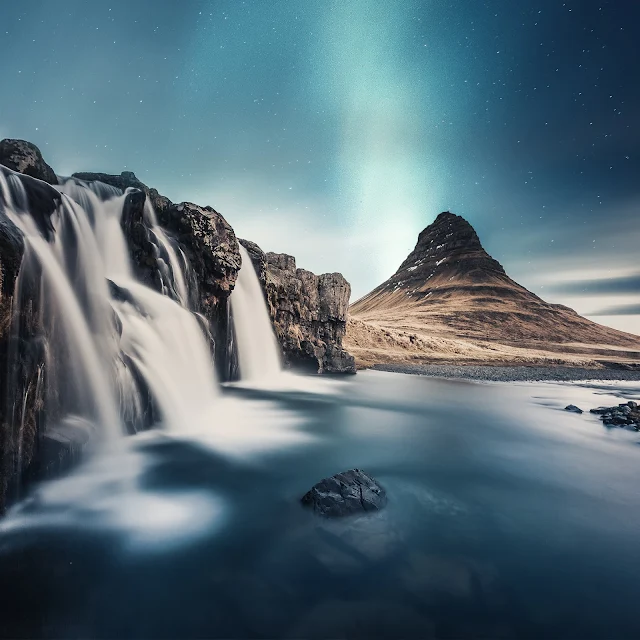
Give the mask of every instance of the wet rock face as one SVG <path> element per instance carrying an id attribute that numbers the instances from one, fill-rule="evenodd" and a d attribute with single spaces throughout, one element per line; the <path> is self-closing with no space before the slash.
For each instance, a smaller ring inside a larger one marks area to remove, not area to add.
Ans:
<path id="1" fill-rule="evenodd" d="M 384 507 L 387 501 L 386 492 L 375 480 L 359 469 L 352 469 L 324 479 L 318 483 L 302 497 L 301 502 L 306 506 L 313 508 L 314 512 L 325 517 L 339 517 L 367 512 L 377 511 Z"/>
<path id="2" fill-rule="evenodd" d="M 99 181 L 122 190 L 133 189 L 148 196 L 153 206 L 159 223 L 183 249 L 194 270 L 199 292 L 200 311 L 209 317 L 216 314 L 214 308 L 222 299 L 226 299 L 233 289 L 241 263 L 237 239 L 232 228 L 220 213 L 209 207 L 203 207 L 187 202 L 175 204 L 137 179 L 133 172 L 123 172 L 119 175 L 96 173 L 74 173 L 72 177 L 86 181 Z M 130 192 L 131 203 L 126 209 L 122 225 L 136 265 L 142 268 L 143 280 L 148 280 L 144 275 L 150 265 L 155 264 L 155 257 L 150 244 L 146 243 L 142 229 L 144 225 L 143 214 L 144 201 Z"/>
<path id="3" fill-rule="evenodd" d="M 43 423 L 41 413 L 44 405 L 45 381 L 45 351 L 39 307 L 40 279 L 36 273 L 32 278 L 23 277 L 16 287 L 24 252 L 24 242 L 20 232 L 4 213 L 4 202 L 0 196 L 0 364 L 0 474 L 0 514 L 15 497 L 22 480 L 32 473 Z M 60 194 L 46 184 L 28 176 L 18 175 L 25 189 L 29 206 L 33 208 L 36 219 L 44 234 L 51 229 L 50 216 L 60 202 Z"/>
<path id="4" fill-rule="evenodd" d="M 184 202 L 170 207 L 158 213 L 158 221 L 180 244 L 193 268 L 200 291 L 200 297 L 203 311 L 206 315 L 210 307 L 215 305 L 221 298 L 227 298 L 233 289 L 241 263 L 238 241 L 232 228 L 221 214 L 210 207 L 201 207 L 192 203 Z"/>
<path id="5" fill-rule="evenodd" d="M 342 341 L 346 332 L 350 285 L 340 273 L 316 275 L 303 269 L 297 269 L 295 258 L 286 254 L 266 253 L 266 289 L 268 305 L 278 339 L 282 347 L 285 361 L 288 365 L 322 373 L 355 373 L 355 362 L 353 357 L 342 348 Z"/>
<path id="6" fill-rule="evenodd" d="M 58 184 L 58 180 L 56 175 L 52 168 L 45 162 L 38 147 L 33 144 L 23 140 L 11 139 L 5 139 L 0 142 L 0 164 L 5 166 L 12 170 L 38 179 L 51 184 Z"/>
<path id="7" fill-rule="evenodd" d="M 232 339 L 230 331 L 228 298 L 234 286 L 241 263 L 238 241 L 232 228 L 221 214 L 210 207 L 203 207 L 187 202 L 176 204 L 143 183 L 131 172 L 124 172 L 119 175 L 96 173 L 75 173 L 72 177 L 86 181 L 99 181 L 125 191 L 130 188 L 121 223 L 138 277 L 149 286 L 161 292 L 162 288 L 156 264 L 156 248 L 151 239 L 144 216 L 144 194 L 148 197 L 155 211 L 159 223 L 181 248 L 190 264 L 192 272 L 186 276 L 191 286 L 192 308 L 202 314 L 208 322 L 218 374 L 224 380 L 232 378 L 232 357 L 228 354 Z"/>

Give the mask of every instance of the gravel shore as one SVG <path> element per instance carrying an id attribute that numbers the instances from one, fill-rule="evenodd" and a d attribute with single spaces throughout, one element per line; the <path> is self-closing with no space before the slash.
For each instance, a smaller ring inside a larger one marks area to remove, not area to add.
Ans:
<path id="1" fill-rule="evenodd" d="M 608 369 L 591 369 L 574 367 L 515 366 L 435 365 L 400 365 L 384 364 L 370 367 L 374 370 L 428 376 L 432 377 L 504 382 L 517 381 L 566 381 L 605 380 L 640 381 L 640 370 Z"/>

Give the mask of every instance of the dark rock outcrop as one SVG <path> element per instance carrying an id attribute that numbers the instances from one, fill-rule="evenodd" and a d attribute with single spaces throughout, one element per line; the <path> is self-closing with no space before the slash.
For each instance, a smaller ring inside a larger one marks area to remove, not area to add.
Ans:
<path id="1" fill-rule="evenodd" d="M 240 238 L 239 243 L 247 250 L 259 280 L 263 288 L 276 335 L 283 351 L 285 365 L 320 373 L 355 373 L 354 359 L 342 346 L 342 340 L 345 334 L 351 285 L 338 273 L 316 275 L 311 272 L 296 268 L 295 257 L 286 254 L 264 253 L 256 243 Z"/>
<path id="2" fill-rule="evenodd" d="M 605 426 L 625 427 L 635 431 L 640 431 L 640 406 L 634 400 L 611 407 L 600 407 L 595 409 L 591 409 L 590 413 L 599 415 Z"/>
<path id="3" fill-rule="evenodd" d="M 213 310 L 221 301 L 226 299 L 233 290 L 241 262 L 237 239 L 232 228 L 220 213 L 209 207 L 203 207 L 186 202 L 169 207 L 158 213 L 158 221 L 177 241 L 185 253 L 195 274 L 199 289 L 201 310 L 208 318 L 214 314 Z"/>
<path id="4" fill-rule="evenodd" d="M 5 139 L 0 142 L 0 164 L 16 172 L 30 176 L 51 184 L 58 184 L 58 180 L 56 175 L 52 168 L 45 162 L 39 148 L 33 144 L 23 140 L 11 139 Z"/>
<path id="5" fill-rule="evenodd" d="M 122 190 L 133 189 L 148 195 L 159 223 L 183 249 L 195 273 L 195 277 L 199 290 L 200 311 L 207 316 L 216 315 L 212 310 L 222 299 L 226 299 L 233 289 L 241 261 L 236 237 L 232 228 L 220 213 L 209 207 L 204 207 L 188 202 L 174 204 L 167 198 L 138 180 L 133 172 L 124 172 L 119 175 L 74 172 L 73 177 L 87 182 L 100 181 Z M 125 212 L 122 223 L 136 266 L 142 266 L 142 279 L 148 281 L 147 269 L 150 263 L 155 264 L 155 257 L 146 241 L 142 230 L 145 224 L 143 209 L 145 200 L 130 192 L 131 203 Z"/>
<path id="6" fill-rule="evenodd" d="M 297 269 L 294 257 L 284 254 L 266 253 L 266 285 L 267 301 L 277 337 L 282 347 L 285 361 L 288 365 L 303 368 L 321 373 L 355 373 L 355 363 L 353 357 L 341 347 L 346 330 L 350 285 L 340 273 L 316 275 L 303 269 Z"/>
<path id="7" fill-rule="evenodd" d="M 210 207 L 204 207 L 188 202 L 176 204 L 143 183 L 131 172 L 124 172 L 119 175 L 96 173 L 74 173 L 73 177 L 87 182 L 98 181 L 128 192 L 126 205 L 121 222 L 138 277 L 144 282 L 159 291 L 163 288 L 157 269 L 156 254 L 158 250 L 148 231 L 149 222 L 145 219 L 143 194 L 147 196 L 153 206 L 158 222 L 184 252 L 192 271 L 189 275 L 191 307 L 206 319 L 212 340 L 212 346 L 219 375 L 225 380 L 233 377 L 233 357 L 230 352 L 232 343 L 228 297 L 234 287 L 241 262 L 237 238 L 232 228 L 221 214 Z"/>
<path id="8" fill-rule="evenodd" d="M 578 407 L 575 405 L 571 404 L 565 407 L 565 411 L 581 414 L 584 412 Z"/>
<path id="9" fill-rule="evenodd" d="M 314 512 L 325 517 L 339 517 L 366 512 L 377 511 L 384 507 L 387 501 L 386 492 L 375 480 L 359 469 L 352 469 L 324 479 L 318 483 L 302 497 L 301 502 L 306 506 L 313 508 Z"/>
<path id="10" fill-rule="evenodd" d="M 32 473 L 42 435 L 44 398 L 46 383 L 45 354 L 39 305 L 39 273 L 24 274 L 18 282 L 24 251 L 24 242 L 20 232 L 4 213 L 5 203 L 0 195 L 0 514 L 10 501 L 18 496 L 23 479 Z M 51 227 L 50 216 L 60 201 L 59 193 L 45 184 L 27 176 L 15 174 L 25 187 L 30 207 L 34 207 L 36 218 L 45 231 Z"/>

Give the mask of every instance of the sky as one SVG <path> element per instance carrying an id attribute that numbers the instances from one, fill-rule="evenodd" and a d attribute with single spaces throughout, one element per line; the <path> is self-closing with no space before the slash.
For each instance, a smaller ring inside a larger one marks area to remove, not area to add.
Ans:
<path id="1" fill-rule="evenodd" d="M 76 171 L 131 172 L 173 200 L 212 206 L 224 215 L 239 235 L 257 242 L 264 250 L 295 254 L 298 266 L 317 272 L 341 271 L 351 283 L 353 301 L 390 276 L 414 247 L 418 233 L 445 209 L 466 217 L 475 227 L 486 249 L 515 280 L 549 301 L 566 304 L 598 322 L 640 334 L 640 84 L 638 80 L 640 3 L 623 0 L 485 0 L 334 0 L 104 0 L 98 3 L 81 0 L 0 0 L 0 81 L 0 138 L 25 138 L 40 147 L 48 163 L 62 176 Z"/>

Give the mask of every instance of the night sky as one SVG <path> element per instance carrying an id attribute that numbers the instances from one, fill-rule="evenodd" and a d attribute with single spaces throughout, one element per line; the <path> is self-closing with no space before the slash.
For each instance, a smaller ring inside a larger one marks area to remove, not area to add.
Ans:
<path id="1" fill-rule="evenodd" d="M 475 226 L 485 247 L 514 279 L 550 301 L 561 302 L 602 323 L 640 333 L 640 68 L 640 4 L 634 0 L 515 1 L 307 0 L 303 1 L 179 0 L 58 0 L 2 1 L 0 9 L 0 137 L 24 138 L 37 144 L 57 173 L 128 170 L 172 199 L 212 205 L 223 214 L 241 236 L 257 241 L 263 249 L 295 254 L 299 265 L 317 272 L 341 271 L 352 284 L 354 300 L 390 276 L 415 245 L 417 234 L 444 209 L 463 215 Z"/>

